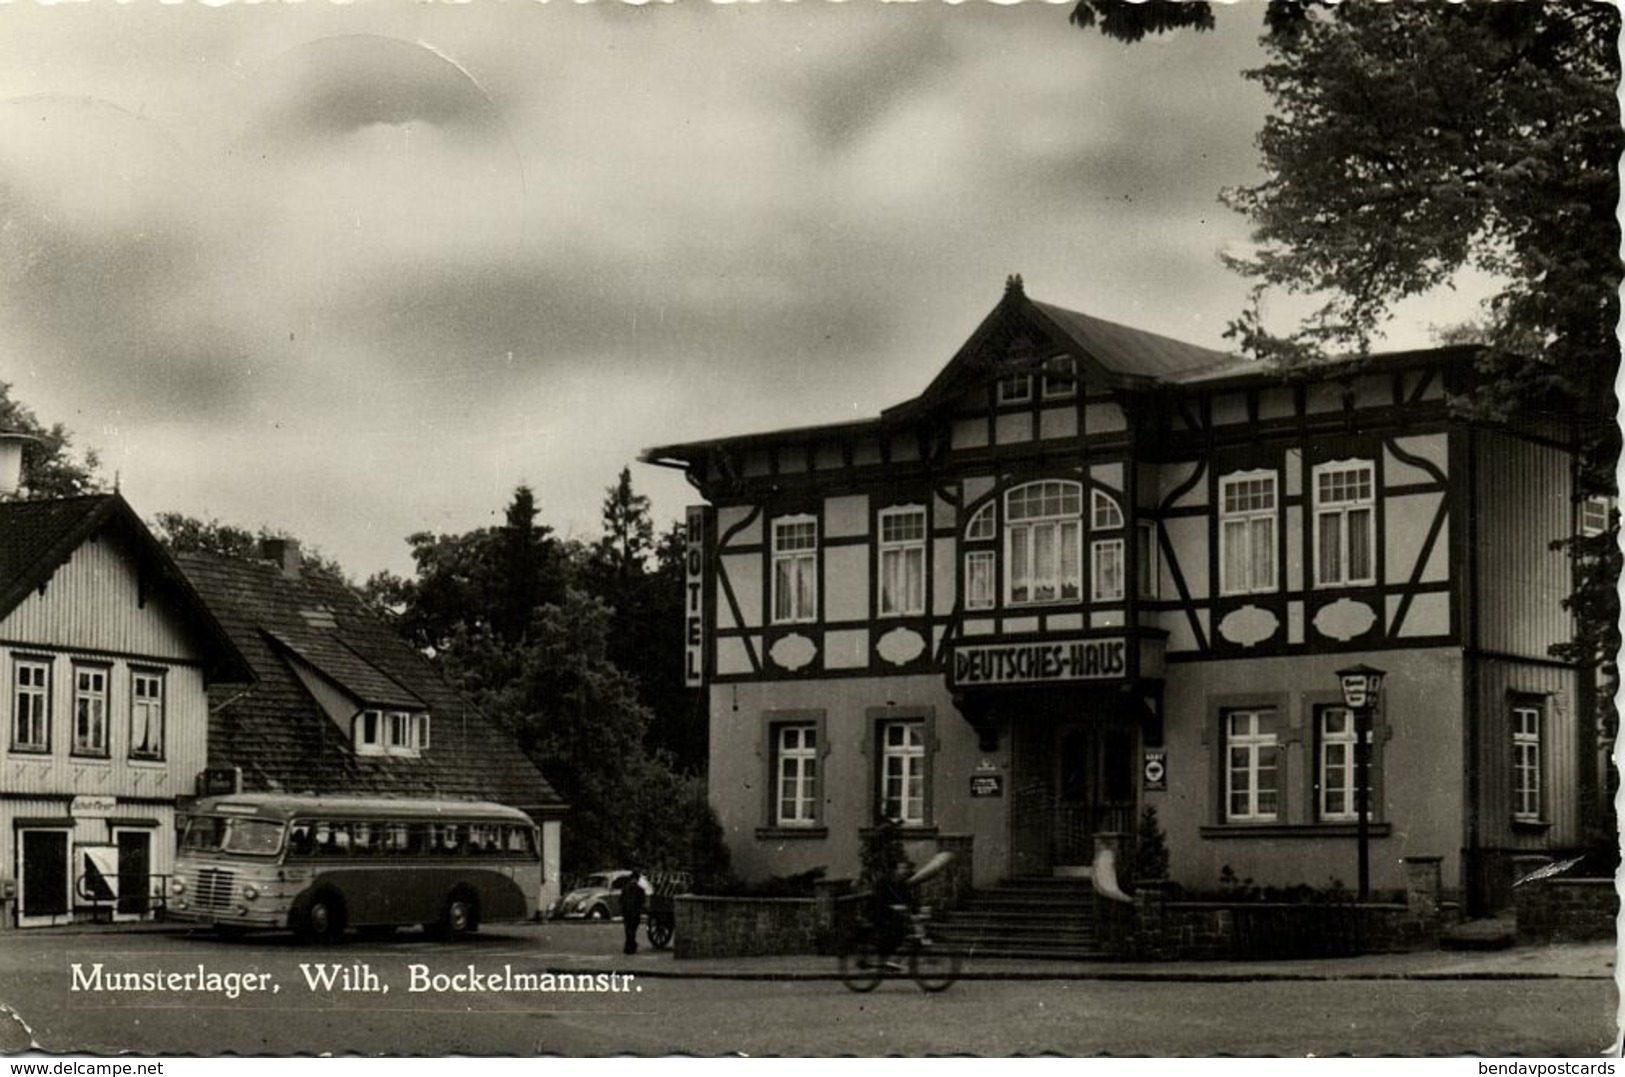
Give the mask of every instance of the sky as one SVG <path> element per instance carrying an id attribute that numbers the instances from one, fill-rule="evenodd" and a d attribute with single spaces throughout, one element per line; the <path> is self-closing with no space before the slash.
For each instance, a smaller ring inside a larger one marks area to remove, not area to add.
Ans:
<path id="1" fill-rule="evenodd" d="M 293 533 L 360 580 L 382 569 L 410 573 L 410 533 L 456 533 L 499 522 L 515 487 L 528 483 L 557 533 L 595 539 L 604 492 L 627 465 L 662 529 L 699 497 L 679 473 L 635 463 L 644 447 L 873 415 L 920 392 L 1020 273 L 1031 297 L 1215 348 L 1249 286 L 1219 263 L 1220 252 L 1246 250 L 1248 222 L 1219 203 L 1221 189 L 1261 181 L 1255 140 L 1269 101 L 1241 72 L 1262 62 L 1259 3 L 1219 9 L 1217 30 L 1122 44 L 1068 25 L 1069 5 L 912 2 L 462 3 L 41 4 L 0 2 L 0 379 L 46 423 L 63 422 L 144 517 L 167 511 Z M 1388 337 L 1392 347 L 1426 346 L 1429 328 L 1471 316 L 1471 290 L 1402 307 Z M 1295 307 L 1284 299 L 1265 310 L 1285 320 Z"/>

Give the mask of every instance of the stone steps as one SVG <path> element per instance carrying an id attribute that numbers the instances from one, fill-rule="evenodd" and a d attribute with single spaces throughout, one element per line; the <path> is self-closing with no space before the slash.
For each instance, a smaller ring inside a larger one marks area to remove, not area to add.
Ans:
<path id="1" fill-rule="evenodd" d="M 991 888 L 975 891 L 954 910 L 941 912 L 932 922 L 932 936 L 970 956 L 1077 960 L 1103 957 L 1096 943 L 1093 919 L 1094 897 L 1089 880 L 1074 879 L 1027 878 L 1011 880 Z"/>

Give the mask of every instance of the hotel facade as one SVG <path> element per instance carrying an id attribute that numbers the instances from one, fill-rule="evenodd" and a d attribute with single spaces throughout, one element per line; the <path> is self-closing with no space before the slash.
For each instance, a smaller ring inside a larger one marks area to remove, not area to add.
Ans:
<path id="1" fill-rule="evenodd" d="M 688 678 L 708 693 L 711 795 L 740 873 L 752 879 L 824 867 L 833 875 L 856 875 L 861 831 L 890 816 L 916 841 L 969 836 L 975 883 L 1090 872 L 1098 833 L 1133 833 L 1150 806 L 1165 833 L 1175 882 L 1210 891 L 1232 877 L 1266 885 L 1354 886 L 1357 854 L 1356 717 L 1344 706 L 1337 671 L 1362 663 L 1388 674 L 1370 718 L 1370 882 L 1378 893 L 1404 887 L 1404 858 L 1439 857 L 1445 889 L 1481 909 L 1504 903 L 1515 854 L 1567 850 L 1581 843 L 1581 802 L 1598 788 L 1594 677 L 1549 653 L 1570 636 L 1571 561 L 1553 542 L 1606 522 L 1607 507 L 1575 500 L 1574 457 L 1564 426 L 1517 430 L 1462 421 L 1446 403 L 1474 377 L 1469 348 L 1400 353 L 1299 376 L 1033 300 L 1012 277 L 1002 299 L 921 395 L 867 420 L 650 448 L 644 462 L 682 469 L 708 503 L 689 510 Z"/>

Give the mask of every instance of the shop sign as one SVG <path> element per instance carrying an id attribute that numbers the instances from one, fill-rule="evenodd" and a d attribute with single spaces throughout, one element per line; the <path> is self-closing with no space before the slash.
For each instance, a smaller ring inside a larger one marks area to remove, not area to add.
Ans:
<path id="1" fill-rule="evenodd" d="M 1143 787 L 1149 791 L 1165 791 L 1167 787 L 1167 769 L 1166 750 L 1145 750 L 1144 755 L 1143 772 Z"/>
<path id="2" fill-rule="evenodd" d="M 970 778 L 970 796 L 974 798 L 994 797 L 1002 797 L 1003 787 L 1002 774 L 973 774 Z"/>
<path id="3" fill-rule="evenodd" d="M 953 681 L 956 686 L 967 686 L 1109 680 L 1126 678 L 1127 674 L 1127 641 L 1122 638 L 1090 638 L 1031 643 L 960 646 L 953 654 Z"/>
<path id="4" fill-rule="evenodd" d="M 108 795 L 76 795 L 70 803 L 69 814 L 75 818 L 85 818 L 106 817 L 117 807 L 117 797 Z"/>
<path id="5" fill-rule="evenodd" d="M 691 688 L 703 685 L 704 637 L 704 587 L 705 539 L 707 531 L 707 506 L 689 506 L 686 511 L 686 524 L 684 610 L 685 684 Z"/>

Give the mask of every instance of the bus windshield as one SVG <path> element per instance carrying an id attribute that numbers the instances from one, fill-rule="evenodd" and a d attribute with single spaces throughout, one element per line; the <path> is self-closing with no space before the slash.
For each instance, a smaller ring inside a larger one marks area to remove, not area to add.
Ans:
<path id="1" fill-rule="evenodd" d="M 255 856 L 275 856 L 281 849 L 284 830 L 284 823 L 268 820 L 213 816 L 193 816 L 188 821 L 182 841 L 182 850 L 186 852 L 219 852 Z"/>

